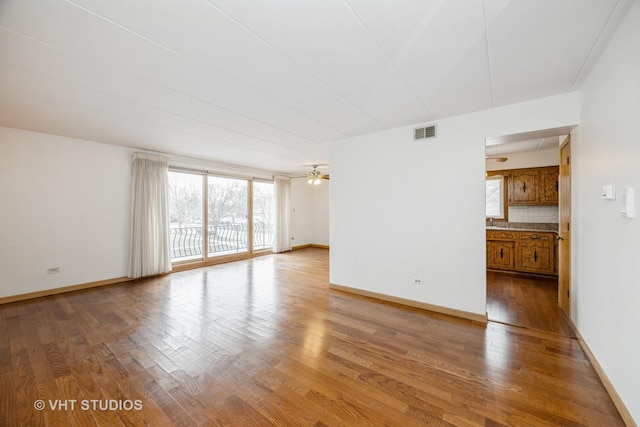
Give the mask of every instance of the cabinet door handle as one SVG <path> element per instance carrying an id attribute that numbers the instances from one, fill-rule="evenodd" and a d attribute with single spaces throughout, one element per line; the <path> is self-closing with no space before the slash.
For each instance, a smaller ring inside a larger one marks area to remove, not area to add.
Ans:
<path id="1" fill-rule="evenodd" d="M 538 259 L 537 252 L 537 251 L 534 251 L 534 262 L 537 262 L 537 257 Z"/>
<path id="2" fill-rule="evenodd" d="M 524 190 L 522 191 L 526 193 L 526 187 L 527 189 L 526 183 L 527 182 L 524 182 L 522 188 Z"/>
<path id="3" fill-rule="evenodd" d="M 501 248 L 500 251 L 500 257 L 502 260 L 503 256 L 503 248 Z"/>

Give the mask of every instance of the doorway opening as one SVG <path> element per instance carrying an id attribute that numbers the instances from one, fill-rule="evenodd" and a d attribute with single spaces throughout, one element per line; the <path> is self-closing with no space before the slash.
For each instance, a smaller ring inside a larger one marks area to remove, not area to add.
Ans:
<path id="1" fill-rule="evenodd" d="M 491 138 L 486 139 L 487 212 L 486 216 L 487 238 L 486 249 L 487 271 L 487 313 L 489 321 L 493 321 L 570 336 L 574 336 L 566 317 L 568 310 L 562 310 L 559 286 L 561 236 L 559 232 L 561 220 L 561 209 L 560 150 L 572 129 L 566 127 Z M 562 277 L 566 277 L 568 265 L 564 260 Z M 503 193 L 496 197 L 493 193 L 500 187 Z M 502 186 L 494 185 L 497 178 L 503 182 Z"/>

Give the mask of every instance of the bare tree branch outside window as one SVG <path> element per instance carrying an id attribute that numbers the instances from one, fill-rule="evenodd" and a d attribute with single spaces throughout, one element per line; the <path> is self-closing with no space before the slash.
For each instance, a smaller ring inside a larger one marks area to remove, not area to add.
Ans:
<path id="1" fill-rule="evenodd" d="M 491 177 L 486 180 L 486 217 L 500 218 L 504 217 L 503 208 L 503 181 L 502 177 Z"/>

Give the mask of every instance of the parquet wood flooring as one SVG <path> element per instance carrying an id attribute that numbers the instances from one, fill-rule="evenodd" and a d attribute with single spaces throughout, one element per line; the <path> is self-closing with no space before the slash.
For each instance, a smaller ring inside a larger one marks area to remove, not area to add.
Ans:
<path id="1" fill-rule="evenodd" d="M 464 426 L 623 425 L 622 420 L 577 341 L 569 336 L 491 322 L 485 325 L 328 289 L 328 250 L 306 249 L 286 254 L 272 255 L 122 284 L 25 301 L 0 306 L 0 426 L 42 425 L 261 426 L 448 425 Z M 98 401 L 140 400 L 141 406 L 135 409 L 80 409 L 81 400 Z M 51 408 L 51 402 L 77 400 L 76 408 Z M 37 399 L 44 399 L 44 411 L 33 408 Z"/>

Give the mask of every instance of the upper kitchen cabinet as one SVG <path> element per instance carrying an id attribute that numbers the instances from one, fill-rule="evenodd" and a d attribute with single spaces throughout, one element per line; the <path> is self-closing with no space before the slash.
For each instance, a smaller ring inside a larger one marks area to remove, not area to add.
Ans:
<path id="1" fill-rule="evenodd" d="M 541 205 L 557 205 L 559 200 L 559 169 L 558 165 L 553 167 L 539 168 L 540 188 L 540 192 L 539 196 Z"/>
<path id="2" fill-rule="evenodd" d="M 510 172 L 509 195 L 509 205 L 534 205 L 538 204 L 539 196 L 538 198 L 539 177 L 537 169 L 523 169 L 521 170 L 513 170 Z"/>
<path id="3" fill-rule="evenodd" d="M 551 166 L 549 167 L 520 169 L 508 170 L 509 182 L 508 189 L 509 187 L 508 204 L 512 206 L 553 205 L 558 205 L 558 182 L 559 166 Z"/>

